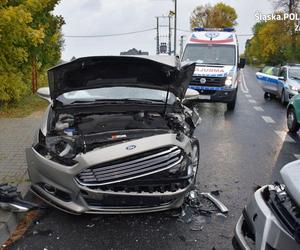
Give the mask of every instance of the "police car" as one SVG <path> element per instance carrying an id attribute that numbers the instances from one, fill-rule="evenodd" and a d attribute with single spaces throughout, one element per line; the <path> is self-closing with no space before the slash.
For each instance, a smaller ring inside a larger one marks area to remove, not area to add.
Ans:
<path id="1" fill-rule="evenodd" d="M 181 58 L 182 61 L 190 61 L 197 62 L 192 81 L 189 87 L 199 92 L 198 100 L 214 102 L 220 102 L 227 103 L 227 108 L 232 111 L 235 107 L 237 94 L 239 73 L 239 69 L 244 67 L 245 63 L 244 59 L 239 60 L 239 50 L 237 36 L 232 28 L 219 29 L 201 28 L 196 28 L 189 38 L 185 46 L 184 52 Z"/>
<path id="2" fill-rule="evenodd" d="M 280 67 L 265 66 L 262 70 L 256 73 L 256 77 L 265 93 L 264 95 L 265 97 L 274 96 L 280 99 L 282 104 L 285 104 L 290 101 L 293 96 L 298 94 L 300 90 L 300 64 L 291 64 Z"/>

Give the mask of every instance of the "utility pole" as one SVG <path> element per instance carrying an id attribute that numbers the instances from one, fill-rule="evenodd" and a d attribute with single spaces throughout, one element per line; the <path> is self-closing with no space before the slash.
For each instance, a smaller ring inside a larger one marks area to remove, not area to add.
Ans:
<path id="1" fill-rule="evenodd" d="M 159 17 L 156 17 L 157 21 L 157 27 L 156 42 L 156 54 L 159 54 L 160 47 L 160 43 L 159 39 L 160 41 L 159 36 Z"/>
<path id="2" fill-rule="evenodd" d="M 174 25 L 174 55 L 176 55 L 176 50 L 177 34 L 177 0 L 174 0 L 175 6 L 175 10 Z"/>
<path id="3" fill-rule="evenodd" d="M 168 46 L 168 54 L 171 55 L 171 39 L 172 35 L 171 26 L 171 17 L 169 14 L 168 18 L 169 24 L 169 28 L 168 43 L 169 41 Z"/>
<path id="4" fill-rule="evenodd" d="M 182 35 L 181 34 L 180 41 L 180 56 L 182 56 L 183 51 L 184 37 L 186 36 Z"/>

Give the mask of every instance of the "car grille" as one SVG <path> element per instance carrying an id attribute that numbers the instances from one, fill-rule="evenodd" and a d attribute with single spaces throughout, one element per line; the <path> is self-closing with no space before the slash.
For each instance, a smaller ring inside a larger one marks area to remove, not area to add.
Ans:
<path id="1" fill-rule="evenodd" d="M 192 78 L 191 85 L 192 85 L 215 86 L 224 86 L 225 84 L 226 77 L 207 77 L 195 76 Z M 202 84 L 199 80 L 203 78 L 206 79 L 206 82 Z"/>
<path id="2" fill-rule="evenodd" d="M 285 190 L 278 191 L 274 190 L 269 191 L 268 189 L 265 189 L 264 193 L 264 197 L 267 197 L 268 203 L 270 207 L 273 211 L 276 216 L 281 222 L 282 224 L 287 230 L 295 239 L 299 244 L 300 242 L 300 209 L 296 204 L 291 198 Z"/>
<path id="3" fill-rule="evenodd" d="M 135 155 L 130 157 L 123 158 L 118 160 L 106 163 L 97 165 L 84 170 L 79 174 L 75 178 L 80 185 L 87 186 L 93 186 L 106 185 L 120 182 L 138 178 L 159 172 L 163 171 L 172 167 L 180 163 L 183 157 L 182 155 L 182 151 L 179 147 L 175 146 L 173 147 L 166 147 L 150 151 L 140 154 Z"/>

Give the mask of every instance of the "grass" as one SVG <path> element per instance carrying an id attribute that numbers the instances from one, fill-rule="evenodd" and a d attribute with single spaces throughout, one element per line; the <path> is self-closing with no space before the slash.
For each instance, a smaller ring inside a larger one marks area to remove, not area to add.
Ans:
<path id="1" fill-rule="evenodd" d="M 31 95 L 23 97 L 20 101 L 13 103 L 8 104 L 4 104 L 4 105 L 0 104 L 0 118 L 22 118 L 28 116 L 34 112 L 43 110 L 48 106 L 48 102 L 47 101 L 40 98 L 36 95 Z"/>

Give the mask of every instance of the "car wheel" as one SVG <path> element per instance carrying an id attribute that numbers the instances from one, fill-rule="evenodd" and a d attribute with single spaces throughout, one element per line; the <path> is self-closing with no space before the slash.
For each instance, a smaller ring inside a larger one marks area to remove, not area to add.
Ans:
<path id="1" fill-rule="evenodd" d="M 283 90 L 281 95 L 280 102 L 281 100 L 281 104 L 285 105 L 286 104 L 285 91 L 286 90 Z"/>
<path id="2" fill-rule="evenodd" d="M 297 132 L 299 129 L 299 125 L 296 119 L 296 116 L 294 108 L 290 108 L 289 110 L 288 108 L 287 115 L 287 124 L 288 130 L 292 133 L 297 133 Z"/>
<path id="3" fill-rule="evenodd" d="M 195 176 L 194 179 L 193 184 L 196 184 L 197 175 L 199 166 L 199 154 L 200 148 L 198 140 L 194 140 L 192 143 L 192 150 L 191 154 L 192 166 L 192 172 Z"/>
<path id="4" fill-rule="evenodd" d="M 265 92 L 264 95 L 264 99 L 270 99 L 271 98 L 271 94 L 269 92 Z"/>

